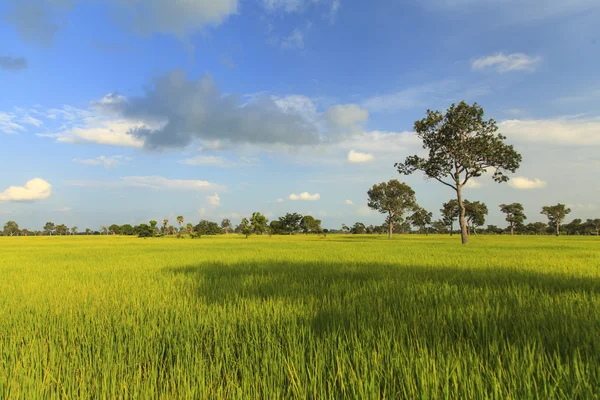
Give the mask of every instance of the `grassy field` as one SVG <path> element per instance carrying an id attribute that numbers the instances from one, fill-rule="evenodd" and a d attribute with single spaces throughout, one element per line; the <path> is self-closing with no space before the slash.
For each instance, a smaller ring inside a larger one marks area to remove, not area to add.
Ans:
<path id="1" fill-rule="evenodd" d="M 211 399 L 347 398 L 366 399 L 496 398 L 501 399 L 600 398 L 600 240 L 592 237 L 473 237 L 471 245 L 462 248 L 457 237 L 400 236 L 390 241 L 381 236 L 329 236 L 325 239 L 316 237 L 204 237 L 198 240 L 144 239 L 121 237 L 72 237 L 0 238 L 0 398 L 188 398 Z"/>

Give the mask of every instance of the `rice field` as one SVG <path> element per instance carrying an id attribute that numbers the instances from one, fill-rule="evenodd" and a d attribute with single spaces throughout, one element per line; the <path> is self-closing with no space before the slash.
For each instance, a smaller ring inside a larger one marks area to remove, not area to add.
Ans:
<path id="1" fill-rule="evenodd" d="M 336 236 L 249 237 L 233 235 L 186 240 L 171 238 L 142 239 L 126 237 L 0 237 L 0 398 L 82 398 L 307 399 L 432 399 L 436 398 L 545 399 L 600 399 L 600 239 L 593 237 L 530 237 L 476 236 L 468 247 L 460 246 L 458 237 L 409 235 L 388 240 L 382 236 Z"/>

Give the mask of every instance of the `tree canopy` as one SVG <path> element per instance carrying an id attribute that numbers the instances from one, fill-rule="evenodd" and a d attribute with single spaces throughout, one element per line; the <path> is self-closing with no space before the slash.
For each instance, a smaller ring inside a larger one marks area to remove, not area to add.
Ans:
<path id="1" fill-rule="evenodd" d="M 388 225 L 388 237 L 392 238 L 394 220 L 402 218 L 405 213 L 410 210 L 414 210 L 417 206 L 414 190 L 410 186 L 395 179 L 393 179 L 388 182 L 384 182 L 374 185 L 368 192 L 369 201 L 368 202 L 368 207 L 378 211 L 383 214 L 387 214 L 386 221 Z"/>

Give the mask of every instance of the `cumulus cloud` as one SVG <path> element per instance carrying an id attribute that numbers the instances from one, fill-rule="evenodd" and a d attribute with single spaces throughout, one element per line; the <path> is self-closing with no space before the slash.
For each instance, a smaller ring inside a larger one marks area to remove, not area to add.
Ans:
<path id="1" fill-rule="evenodd" d="M 347 159 L 349 163 L 362 163 L 369 162 L 374 160 L 374 156 L 372 154 L 368 153 L 363 153 L 352 150 L 348 153 Z"/>
<path id="2" fill-rule="evenodd" d="M 345 204 L 349 205 L 353 205 L 353 204 L 352 200 L 347 200 L 346 199 Z"/>
<path id="3" fill-rule="evenodd" d="M 507 55 L 503 53 L 498 53 L 493 55 L 477 58 L 472 61 L 472 69 L 476 71 L 491 68 L 500 73 L 504 73 L 514 71 L 534 71 L 539 64 L 542 58 L 538 56 L 534 57 L 523 53 L 513 53 Z"/>
<path id="4" fill-rule="evenodd" d="M 325 118 L 329 124 L 330 128 L 333 132 L 350 133 L 356 134 L 362 132 L 362 125 L 368 121 L 369 115 L 368 111 L 355 104 L 345 104 L 341 105 L 336 105 L 327 109 L 325 113 Z"/>
<path id="5" fill-rule="evenodd" d="M 138 34 L 144 36 L 149 36 L 154 33 L 161 33 L 170 34 L 183 38 L 208 26 L 215 26 L 220 24 L 231 15 L 237 12 L 239 4 L 238 0 L 206 0 L 184 1 L 158 0 L 111 0 L 106 2 L 109 6 L 118 23 Z M 65 21 L 68 14 L 75 2 L 71 0 L 20 0 L 11 3 L 8 8 L 6 18 L 8 22 L 14 25 L 17 31 L 23 39 L 47 46 L 51 44 L 56 34 L 66 25 Z"/>
<path id="6" fill-rule="evenodd" d="M 23 186 L 11 186 L 2 192 L 0 192 L 0 201 L 34 201 L 48 198 L 52 192 L 52 185 L 40 178 L 36 178 L 29 181 Z"/>
<path id="7" fill-rule="evenodd" d="M 0 56 L 0 69 L 11 71 L 15 71 L 22 70 L 27 68 L 28 64 L 26 59 L 22 57 L 18 57 Z"/>
<path id="8" fill-rule="evenodd" d="M 74 126 L 56 133 L 43 133 L 36 135 L 42 137 L 54 138 L 57 142 L 73 144 L 89 144 L 89 143 L 106 145 L 132 147 L 141 147 L 145 144 L 143 139 L 130 134 L 131 130 L 142 129 L 147 129 L 147 124 L 139 121 L 134 121 L 123 119 L 108 119 L 91 117 L 84 120 L 82 126 Z"/>
<path id="9" fill-rule="evenodd" d="M 508 185 L 513 188 L 521 190 L 538 189 L 543 188 L 548 184 L 542 180 L 537 178 L 531 179 L 524 177 L 514 177 L 509 181 Z"/>
<path id="10" fill-rule="evenodd" d="M 71 186 L 81 187 L 116 188 L 130 187 L 145 188 L 156 190 L 179 190 L 202 191 L 213 191 L 225 189 L 224 187 L 208 181 L 198 180 L 172 179 L 159 176 L 126 176 L 117 181 L 96 181 L 92 180 L 84 181 L 70 181 Z"/>
<path id="11" fill-rule="evenodd" d="M 242 104 L 238 96 L 222 94 L 209 75 L 197 81 L 188 79 L 183 71 L 175 71 L 155 80 L 153 87 L 149 88 L 143 96 L 128 98 L 119 112 L 127 120 L 141 120 L 161 125 L 158 129 L 151 126 L 140 126 L 129 131 L 139 141 L 143 141 L 146 147 L 153 149 L 188 146 L 194 139 L 213 140 L 223 140 L 237 143 L 302 145 L 317 143 L 319 138 L 316 127 L 305 120 L 302 116 L 282 111 L 270 97 L 263 96 L 249 103 Z"/>
<path id="12" fill-rule="evenodd" d="M 76 158 L 71 161 L 85 165 L 96 166 L 101 165 L 105 168 L 108 169 L 116 167 L 128 161 L 131 161 L 131 158 L 122 156 L 119 155 L 115 156 L 100 156 L 96 158 L 88 159 L 80 159 Z"/>
<path id="13" fill-rule="evenodd" d="M 218 194 L 217 193 L 213 193 L 215 194 L 211 196 L 207 196 L 206 198 L 209 204 L 214 207 L 217 207 L 221 205 L 220 200 L 221 200 Z"/>
<path id="14" fill-rule="evenodd" d="M 319 193 L 313 194 L 311 194 L 307 192 L 302 192 L 301 194 L 297 195 L 293 193 L 289 196 L 289 199 L 293 201 L 301 200 L 306 201 L 313 201 L 318 200 L 320 199 L 320 195 Z"/>
<path id="15" fill-rule="evenodd" d="M 576 119 L 564 117 L 560 118 L 541 120 L 506 120 L 498 124 L 501 132 L 511 139 L 529 142 L 536 142 L 576 146 L 580 145 L 589 146 L 600 146 L 600 119 L 596 118 Z"/>

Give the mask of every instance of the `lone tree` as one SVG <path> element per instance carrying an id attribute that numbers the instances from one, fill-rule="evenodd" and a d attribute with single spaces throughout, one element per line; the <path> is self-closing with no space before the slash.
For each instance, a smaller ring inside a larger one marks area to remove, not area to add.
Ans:
<path id="1" fill-rule="evenodd" d="M 51 222 L 48 222 L 44 225 L 43 230 L 46 235 L 52 235 L 52 234 L 55 229 L 55 224 Z"/>
<path id="2" fill-rule="evenodd" d="M 468 200 L 464 200 L 465 212 L 466 221 L 469 228 L 469 235 L 471 231 L 477 235 L 476 228 L 482 226 L 485 222 L 485 217 L 488 213 L 488 209 L 486 204 L 478 201 L 470 202 Z"/>
<path id="3" fill-rule="evenodd" d="M 425 227 L 431 223 L 433 214 L 421 207 L 417 207 L 414 211 L 414 213 L 410 215 L 408 219 L 409 219 L 412 225 L 419 228 L 420 233 L 424 233 L 429 234 Z"/>
<path id="4" fill-rule="evenodd" d="M 560 236 L 560 227 L 566 217 L 572 210 L 568 208 L 563 204 L 559 204 L 552 206 L 544 206 L 542 209 L 541 214 L 546 215 L 549 221 L 549 225 L 555 227 L 556 236 Z"/>
<path id="5" fill-rule="evenodd" d="M 257 235 L 261 235 L 266 231 L 268 219 L 262 214 L 259 212 L 254 212 L 251 217 L 250 219 L 251 227 L 251 231 Z"/>
<path id="6" fill-rule="evenodd" d="M 18 236 L 20 231 L 19 232 L 19 227 L 17 223 L 14 221 L 8 221 L 4 226 L 4 235 L 9 236 Z"/>
<path id="7" fill-rule="evenodd" d="M 505 182 L 509 180 L 506 172 L 513 173 L 519 168 L 522 156 L 514 150 L 513 146 L 504 143 L 506 137 L 497 132 L 498 128 L 495 119 L 484 120 L 484 110 L 476 103 L 471 106 L 462 101 L 459 105 L 452 104 L 444 115 L 439 111 L 427 110 L 426 118 L 415 122 L 414 129 L 418 136 L 423 142 L 423 148 L 429 151 L 426 159 L 416 155 L 407 157 L 404 163 L 395 163 L 400 174 L 408 175 L 418 170 L 424 172 L 427 178 L 432 178 L 455 190 L 460 211 L 459 220 L 463 245 L 468 243 L 468 235 L 462 191 L 463 188 L 471 178 L 479 177 L 490 168 L 494 170 L 493 179 L 497 182 Z"/>
<path id="8" fill-rule="evenodd" d="M 445 203 L 444 202 L 442 209 L 440 209 L 445 225 L 450 229 L 450 236 L 452 236 L 454 232 L 454 221 L 457 220 L 460 214 L 460 210 L 457 199 L 452 199 Z"/>
<path id="9" fill-rule="evenodd" d="M 368 192 L 369 201 L 368 206 L 372 209 L 376 210 L 384 214 L 388 214 L 386 218 L 386 222 L 388 226 L 388 238 L 392 238 L 394 222 L 399 219 L 409 210 L 414 210 L 417 206 L 415 197 L 415 193 L 411 187 L 394 179 L 387 182 L 383 182 L 372 187 Z"/>
<path id="10" fill-rule="evenodd" d="M 514 235 L 514 228 L 523 224 L 523 223 L 527 218 L 524 212 L 524 206 L 520 203 L 514 203 L 510 204 L 502 204 L 499 206 L 501 211 L 506 214 L 506 221 L 510 223 L 511 236 Z"/>
<path id="11" fill-rule="evenodd" d="M 221 229 L 223 229 L 225 233 L 229 233 L 231 231 L 232 225 L 230 220 L 226 218 L 222 220 L 221 225 Z"/>

